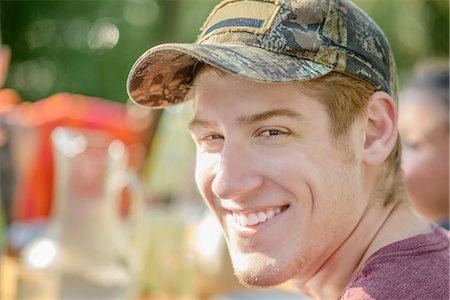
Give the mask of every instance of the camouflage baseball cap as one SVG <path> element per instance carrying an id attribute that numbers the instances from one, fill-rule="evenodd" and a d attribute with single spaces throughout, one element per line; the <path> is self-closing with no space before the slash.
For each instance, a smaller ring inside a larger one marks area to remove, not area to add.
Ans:
<path id="1" fill-rule="evenodd" d="M 196 67 L 199 62 L 211 65 L 224 71 L 253 80 L 263 82 L 288 82 L 308 80 L 320 77 L 332 71 L 340 72 L 363 80 L 371 84 L 378 90 L 385 91 L 396 99 L 396 72 L 392 52 L 384 34 L 368 15 L 348 0 L 225 0 L 216 6 L 204 24 L 198 39 L 194 44 L 163 44 L 149 49 L 136 61 L 130 72 L 127 82 L 127 91 L 131 99 L 141 105 L 159 108 L 184 101 L 193 79 Z"/>

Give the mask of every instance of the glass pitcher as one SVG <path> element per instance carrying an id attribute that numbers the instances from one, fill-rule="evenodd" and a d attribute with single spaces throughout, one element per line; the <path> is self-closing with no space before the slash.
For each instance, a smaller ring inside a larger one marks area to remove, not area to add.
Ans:
<path id="1" fill-rule="evenodd" d="M 102 132 L 90 130 L 79 131 L 68 128 L 58 127 L 52 133 L 52 139 L 54 155 L 55 175 L 54 201 L 50 220 L 44 234 L 25 248 L 22 254 L 22 266 L 44 281 L 39 284 L 39 292 L 32 288 L 24 288 L 19 284 L 19 298 L 33 299 L 37 295 L 55 299 L 129 299 L 133 297 L 134 257 L 136 231 L 139 224 L 143 201 L 136 176 L 131 175 L 127 168 L 128 153 L 123 143 L 118 140 L 112 140 Z M 131 200 L 128 216 L 124 216 L 121 202 L 123 190 L 128 187 Z"/>

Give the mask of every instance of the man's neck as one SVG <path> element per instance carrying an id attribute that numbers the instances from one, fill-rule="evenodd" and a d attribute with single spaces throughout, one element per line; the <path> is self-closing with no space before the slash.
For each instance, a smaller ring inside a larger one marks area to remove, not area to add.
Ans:
<path id="1" fill-rule="evenodd" d="M 423 233 L 431 232 L 431 226 L 416 215 L 409 205 L 403 203 L 386 207 L 375 206 L 369 207 L 351 235 L 341 246 L 320 268 L 313 276 L 306 281 L 298 284 L 294 281 L 294 285 L 298 285 L 300 289 L 305 291 L 316 299 L 337 299 L 355 274 L 360 271 L 362 266 L 373 253 L 385 246 L 398 241 Z"/>

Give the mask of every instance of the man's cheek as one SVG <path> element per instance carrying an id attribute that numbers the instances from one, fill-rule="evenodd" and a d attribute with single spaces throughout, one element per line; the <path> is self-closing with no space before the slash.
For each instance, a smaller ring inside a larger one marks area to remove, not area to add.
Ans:
<path id="1" fill-rule="evenodd" d="M 217 153 L 199 153 L 196 158 L 195 179 L 197 184 L 200 189 L 204 189 L 204 185 L 207 185 L 211 183 L 217 171 L 220 161 L 220 155 Z"/>

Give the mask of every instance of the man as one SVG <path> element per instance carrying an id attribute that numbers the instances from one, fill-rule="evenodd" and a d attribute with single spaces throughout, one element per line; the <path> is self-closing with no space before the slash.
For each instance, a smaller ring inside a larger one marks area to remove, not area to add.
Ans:
<path id="1" fill-rule="evenodd" d="M 383 33 L 365 13 L 347 0 L 226 0 L 217 6 L 206 21 L 196 44 L 166 44 L 149 49 L 135 64 L 130 73 L 127 86 L 130 97 L 139 104 L 157 108 L 182 102 L 187 98 L 193 97 L 194 115 L 189 128 L 197 147 L 196 182 L 205 201 L 221 223 L 236 274 L 244 285 L 271 286 L 290 280 L 304 293 L 319 299 L 448 299 L 448 238 L 446 232 L 419 219 L 409 205 L 405 194 L 400 166 L 400 153 L 396 122 L 396 72 L 390 47 Z"/>

